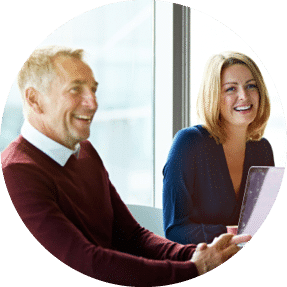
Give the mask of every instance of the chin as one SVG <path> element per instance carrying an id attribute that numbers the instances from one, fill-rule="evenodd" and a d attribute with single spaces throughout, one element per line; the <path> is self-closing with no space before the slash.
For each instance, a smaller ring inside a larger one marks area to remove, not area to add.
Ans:
<path id="1" fill-rule="evenodd" d="M 89 135 L 84 135 L 86 136 L 80 135 L 78 135 L 74 137 L 73 140 L 73 141 L 75 144 L 76 145 L 88 139 L 89 137 Z"/>
<path id="2" fill-rule="evenodd" d="M 90 135 L 90 132 L 89 134 L 85 135 L 80 138 L 80 142 L 84 141 L 88 139 Z"/>
<path id="3" fill-rule="evenodd" d="M 247 130 L 250 125 L 252 122 L 238 122 L 234 124 L 235 127 L 243 129 L 241 128 L 243 128 Z"/>

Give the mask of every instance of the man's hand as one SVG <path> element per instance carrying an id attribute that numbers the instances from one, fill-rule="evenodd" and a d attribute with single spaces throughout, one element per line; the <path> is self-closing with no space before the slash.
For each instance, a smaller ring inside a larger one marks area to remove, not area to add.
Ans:
<path id="1" fill-rule="evenodd" d="M 240 250 L 237 244 L 249 241 L 252 237 L 248 235 L 241 235 L 235 236 L 231 234 L 223 234 L 219 237 L 214 239 L 212 243 L 208 245 L 205 243 L 199 243 L 192 257 L 191 261 L 194 262 L 198 270 L 199 276 L 215 268 L 226 261 Z"/>

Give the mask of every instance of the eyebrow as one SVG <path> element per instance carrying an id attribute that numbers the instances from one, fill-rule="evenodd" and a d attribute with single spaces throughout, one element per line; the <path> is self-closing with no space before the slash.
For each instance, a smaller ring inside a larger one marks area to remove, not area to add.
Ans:
<path id="1" fill-rule="evenodd" d="M 225 85 L 232 84 L 236 84 L 236 85 L 239 83 L 235 82 L 228 82 L 224 84 L 223 83 L 222 87 Z M 245 82 L 247 83 L 244 84 L 251 82 L 251 81 L 255 81 L 256 83 L 256 80 L 255 79 L 251 79 Z"/>
<path id="2" fill-rule="evenodd" d="M 87 83 L 87 81 L 79 80 L 75 80 L 71 83 L 74 84 L 78 84 L 82 85 Z M 93 84 L 95 87 L 98 87 L 99 83 L 96 81 L 94 81 Z"/>

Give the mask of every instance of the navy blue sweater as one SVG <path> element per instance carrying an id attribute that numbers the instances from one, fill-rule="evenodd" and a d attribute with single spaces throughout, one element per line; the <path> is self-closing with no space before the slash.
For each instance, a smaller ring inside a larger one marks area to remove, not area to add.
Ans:
<path id="1" fill-rule="evenodd" d="M 200 125 L 183 129 L 176 134 L 165 166 L 163 172 L 164 176 L 163 185 L 163 206 L 164 228 L 166 237 L 171 240 L 182 244 L 206 242 L 209 243 L 217 236 L 226 232 L 226 225 L 237 225 L 244 193 L 245 184 L 249 168 L 252 166 L 274 166 L 274 160 L 271 146 L 265 138 L 258 141 L 251 141 L 247 142 L 243 172 L 238 201 L 236 198 L 235 193 L 225 157 L 223 146 L 215 142 L 206 129 Z"/>

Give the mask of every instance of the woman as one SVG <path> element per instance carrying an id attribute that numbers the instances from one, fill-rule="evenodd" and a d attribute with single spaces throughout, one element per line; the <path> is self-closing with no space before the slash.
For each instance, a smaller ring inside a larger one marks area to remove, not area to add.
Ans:
<path id="1" fill-rule="evenodd" d="M 270 114 L 270 104 L 267 90 L 262 76 L 256 64 L 248 56 L 234 52 L 226 52 L 212 57 L 206 67 L 197 103 L 198 114 L 203 124 L 181 130 L 176 135 L 165 166 L 163 172 L 164 176 L 163 187 L 163 206 L 165 235 L 169 239 L 184 244 L 205 242 L 210 243 L 214 237 L 227 232 L 227 225 L 237 225 L 248 171 L 251 166 L 274 166 L 274 162 L 272 149 L 268 141 L 262 137 Z"/>

